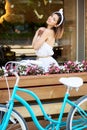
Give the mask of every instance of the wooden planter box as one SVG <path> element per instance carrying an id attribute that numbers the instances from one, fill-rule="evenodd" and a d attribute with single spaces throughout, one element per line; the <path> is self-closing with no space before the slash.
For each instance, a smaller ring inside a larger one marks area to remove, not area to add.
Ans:
<path id="1" fill-rule="evenodd" d="M 31 90 L 37 94 L 43 103 L 45 109 L 48 114 L 55 115 L 59 113 L 61 108 L 61 105 L 64 94 L 66 91 L 66 87 L 59 82 L 59 78 L 64 77 L 69 77 L 74 76 L 78 77 L 77 76 L 82 78 L 84 82 L 83 86 L 78 90 L 78 93 L 74 88 L 70 93 L 70 97 L 74 99 L 78 98 L 79 96 L 86 95 L 87 93 L 87 73 L 85 72 L 83 73 L 78 73 L 62 74 L 56 74 L 46 75 L 30 76 L 21 76 L 20 79 L 19 86 L 27 89 Z M 8 99 L 8 95 L 6 83 L 4 78 L 1 77 L 0 80 L 0 103 L 5 103 Z M 21 93 L 19 92 L 20 95 L 31 104 L 37 116 L 42 116 L 42 112 L 41 114 L 39 107 L 36 104 L 33 98 L 24 93 Z M 29 115 L 28 115 L 26 110 L 21 106 L 16 102 L 17 106 L 16 108 L 20 113 L 21 111 L 24 117 L 31 116 Z M 10 90 L 12 91 L 14 83 L 15 83 L 15 77 L 8 77 L 9 84 L 10 86 Z M 66 111 L 64 112 L 68 112 L 70 108 L 71 107 L 67 107 Z M 59 106 L 58 104 L 59 102 Z M 19 108 L 21 107 L 21 109 Z"/>

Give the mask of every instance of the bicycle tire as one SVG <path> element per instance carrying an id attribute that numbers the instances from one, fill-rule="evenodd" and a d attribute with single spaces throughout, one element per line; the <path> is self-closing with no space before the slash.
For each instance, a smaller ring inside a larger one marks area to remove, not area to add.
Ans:
<path id="1" fill-rule="evenodd" d="M 78 109 L 77 107 L 72 107 L 68 115 L 66 125 L 66 130 L 87 130 L 87 116 L 85 116 L 83 112 L 82 114 Z M 75 103 L 79 106 L 87 113 L 87 96 L 82 96 L 82 97 L 78 99 Z"/>
<path id="2" fill-rule="evenodd" d="M 23 130 L 28 130 L 28 127 L 25 120 L 17 111 L 13 110 L 12 111 L 9 123 L 6 129 L 7 130 L 20 130 L 18 129 Z M 5 105 L 0 105 L 0 122 L 1 124 L 5 111 L 6 113 L 7 109 Z"/>

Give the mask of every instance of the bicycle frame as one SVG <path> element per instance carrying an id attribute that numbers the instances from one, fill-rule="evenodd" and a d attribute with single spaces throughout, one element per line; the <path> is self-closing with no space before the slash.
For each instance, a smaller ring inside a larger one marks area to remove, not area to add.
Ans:
<path id="1" fill-rule="evenodd" d="M 57 130 L 61 129 L 59 128 L 65 126 L 66 124 L 66 122 L 62 122 L 62 119 L 65 108 L 67 103 L 73 107 L 77 107 L 79 110 L 83 112 L 87 115 L 84 111 L 85 110 L 80 109 L 78 105 L 77 105 L 73 102 L 68 99 L 69 95 L 68 89 L 67 92 L 65 94 L 62 106 L 61 107 L 60 116 L 59 114 L 58 120 L 55 120 L 53 119 L 49 116 L 47 114 L 44 109 L 42 104 L 40 100 L 35 93 L 31 91 L 26 89 L 20 88 L 18 86 L 14 86 L 14 87 L 11 98 L 9 102 L 9 107 L 8 105 L 7 111 L 3 118 L 3 120 L 0 125 L 0 129 L 2 130 L 6 130 L 6 128 L 8 124 L 11 114 L 12 110 L 14 106 L 14 100 L 16 100 L 20 102 L 24 107 L 25 105 L 25 107 L 28 111 L 30 113 L 31 117 L 32 118 L 35 125 L 39 130 L 46 130 L 52 126 L 53 124 L 53 128 L 55 127 L 56 129 Z M 45 117 L 45 119 L 49 121 L 50 122 L 52 123 L 50 124 L 49 124 L 44 128 L 41 126 L 36 116 L 35 115 L 35 114 L 30 105 L 21 97 L 17 94 L 17 90 L 18 91 L 24 92 L 32 96 L 36 101 L 40 107 L 44 117 Z M 55 129 L 53 129 L 51 129 L 53 130 Z"/>

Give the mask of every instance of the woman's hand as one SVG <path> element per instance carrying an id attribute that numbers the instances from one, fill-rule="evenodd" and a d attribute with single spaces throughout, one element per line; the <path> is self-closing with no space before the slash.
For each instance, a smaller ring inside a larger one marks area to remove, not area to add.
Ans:
<path id="1" fill-rule="evenodd" d="M 36 31 L 36 33 L 32 42 L 32 45 L 35 50 L 38 50 L 42 45 L 48 38 L 49 35 L 50 37 L 50 30 L 42 27 L 40 28 Z"/>
<path id="2" fill-rule="evenodd" d="M 38 36 L 41 36 L 45 30 L 45 27 L 41 27 L 40 29 L 39 27 L 37 34 L 38 32 Z"/>

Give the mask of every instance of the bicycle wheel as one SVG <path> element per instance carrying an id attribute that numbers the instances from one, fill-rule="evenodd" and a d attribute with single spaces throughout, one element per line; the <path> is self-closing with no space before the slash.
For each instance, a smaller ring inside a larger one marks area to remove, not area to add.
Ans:
<path id="1" fill-rule="evenodd" d="M 76 107 L 72 107 L 68 115 L 66 127 L 67 130 L 87 130 L 87 100 L 87 96 L 82 96 L 84 97 L 79 98 L 76 102 L 77 105 L 83 109 L 86 113 L 86 114 L 85 114 Z"/>
<path id="2" fill-rule="evenodd" d="M 23 117 L 22 119 L 22 117 L 19 113 L 14 110 L 12 112 L 8 126 L 6 129 L 7 130 L 28 130 L 27 124 L 26 123 L 24 119 Z M 5 105 L 0 105 L 0 122 L 1 124 L 5 111 L 6 113 L 7 109 Z"/>

